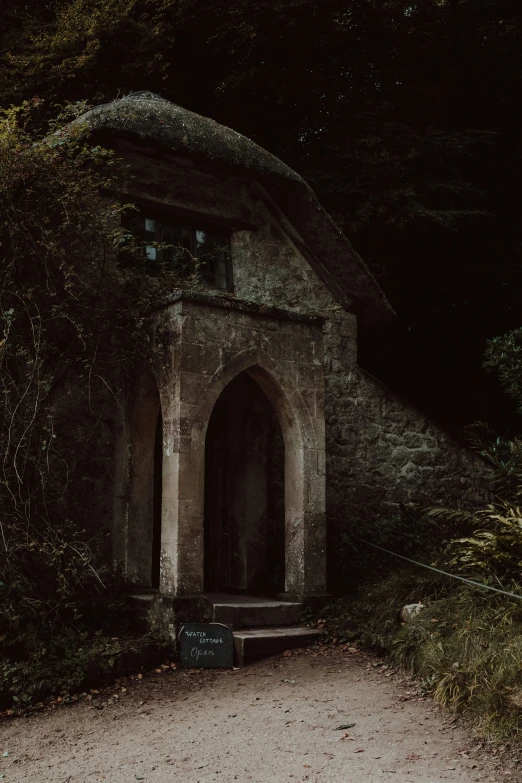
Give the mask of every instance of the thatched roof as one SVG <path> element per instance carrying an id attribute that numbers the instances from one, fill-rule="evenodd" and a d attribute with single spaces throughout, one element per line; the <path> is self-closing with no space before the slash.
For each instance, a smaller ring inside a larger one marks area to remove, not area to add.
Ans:
<path id="1" fill-rule="evenodd" d="M 150 92 L 139 92 L 94 108 L 83 115 L 78 121 L 86 124 L 94 131 L 124 132 L 159 145 L 172 151 L 226 165 L 235 169 L 249 172 L 263 187 L 299 233 L 306 246 L 325 269 L 338 288 L 353 304 L 364 323 L 381 323 L 391 320 L 394 314 L 380 287 L 360 257 L 332 219 L 321 206 L 312 190 L 300 176 L 280 160 L 241 134 L 212 120 L 182 108 Z"/>

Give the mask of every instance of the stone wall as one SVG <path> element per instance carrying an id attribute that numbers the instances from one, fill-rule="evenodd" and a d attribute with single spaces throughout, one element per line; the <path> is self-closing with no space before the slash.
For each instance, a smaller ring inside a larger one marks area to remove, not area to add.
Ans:
<path id="1" fill-rule="evenodd" d="M 464 448 L 450 435 L 425 418 L 420 412 L 398 398 L 378 381 L 358 368 L 347 373 L 339 389 L 339 376 L 328 377 L 327 430 L 327 445 L 329 449 L 329 513 L 332 518 L 342 519 L 350 516 L 357 521 L 366 518 L 397 516 L 403 510 L 416 504 L 471 500 L 483 494 L 489 472 L 486 463 Z"/>
<path id="2" fill-rule="evenodd" d="M 453 436 L 430 421 L 420 412 L 358 366 L 355 361 L 347 361 L 346 341 L 354 343 L 341 333 L 349 333 L 350 325 L 346 318 L 332 321 L 326 326 L 325 347 L 327 490 L 327 515 L 329 530 L 330 573 L 342 578 L 332 580 L 346 583 L 346 564 L 341 561 L 346 551 L 346 531 L 352 531 L 364 538 L 365 528 L 370 538 L 379 521 L 395 523 L 412 509 L 434 505 L 472 502 L 485 499 L 490 489 L 491 470 L 483 460 L 464 448 Z"/>
<path id="3" fill-rule="evenodd" d="M 336 542 L 344 529 L 356 528 L 361 532 L 370 521 L 396 519 L 413 506 L 460 499 L 465 495 L 483 495 L 489 471 L 482 462 L 461 448 L 454 438 L 427 420 L 420 412 L 401 400 L 357 366 L 357 317 L 342 309 L 327 286 L 319 268 L 313 268 L 301 252 L 299 238 L 264 195 L 259 185 L 239 178 L 201 171 L 192 163 L 170 155 L 168 164 L 128 144 L 123 151 L 131 163 L 135 178 L 124 184 L 127 192 L 178 209 L 184 208 L 225 221 L 231 228 L 235 296 L 240 300 L 325 318 L 324 345 L 326 443 L 327 465 L 326 506 L 331 539 Z M 227 314 L 227 331 L 216 328 L 216 313 L 202 307 L 197 322 L 188 317 L 183 321 L 185 333 L 194 328 L 194 350 L 184 354 L 182 402 L 189 410 L 202 390 L 197 384 L 205 374 L 232 359 L 232 353 L 240 351 L 244 332 L 244 348 L 253 347 L 252 340 L 271 341 L 271 351 L 278 362 L 285 357 L 286 328 L 296 329 L 266 319 L 260 332 L 253 330 L 250 315 L 230 310 Z M 276 332 L 281 335 L 277 349 L 272 342 Z M 331 571 L 341 567 L 334 559 Z M 299 346 L 290 340 L 292 351 Z M 331 553 L 338 551 L 334 542 Z M 220 325 L 225 322 L 220 312 Z M 233 351 L 227 345 L 232 341 Z"/>

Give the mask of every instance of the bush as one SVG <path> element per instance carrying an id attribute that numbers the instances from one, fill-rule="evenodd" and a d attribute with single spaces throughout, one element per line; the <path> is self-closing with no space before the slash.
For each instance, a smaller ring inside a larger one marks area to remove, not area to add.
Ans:
<path id="1" fill-rule="evenodd" d="M 43 138 L 31 134 L 31 118 L 40 104 L 36 101 L 0 112 L 0 656 L 4 656 L 3 676 L 26 681 L 32 666 L 36 676 L 45 658 L 61 649 L 88 649 L 85 640 L 101 629 L 98 619 L 87 611 L 94 595 L 102 596 L 116 587 L 108 570 L 108 523 L 112 516 L 113 432 L 119 397 L 151 358 L 146 313 L 154 299 L 181 283 L 178 276 L 165 270 L 152 279 L 144 272 L 142 255 L 127 231 L 121 227 L 120 215 L 127 207 L 102 194 L 114 189 L 120 164 L 109 151 L 88 143 L 85 127 L 75 122 L 67 123 L 88 108 L 82 104 L 66 107 Z M 48 683 L 73 680 L 84 665 L 80 656 L 74 663 L 66 651 L 54 671 L 48 668 Z M 125 264 L 120 261 L 119 248 L 126 247 L 125 258 L 141 258 L 141 263 Z M 72 669 L 61 671 L 68 661 Z"/>
<path id="2" fill-rule="evenodd" d="M 18 706 L 26 707 L 42 700 L 49 696 L 66 696 L 92 684 L 97 685 L 110 678 L 114 668 L 115 658 L 122 650 L 118 640 L 102 636 L 99 632 L 91 639 L 87 633 L 78 634 L 74 631 L 68 631 L 59 636 L 50 638 L 46 647 L 42 646 L 27 660 L 4 659 L 0 664 L 0 708 L 6 709 Z"/>
<path id="3" fill-rule="evenodd" d="M 99 688 L 112 683 L 115 678 L 155 667 L 172 658 L 173 648 L 171 642 L 153 635 L 138 637 L 121 636 L 117 637 L 107 636 L 100 632 L 92 633 L 78 633 L 71 631 L 50 639 L 46 647 L 42 646 L 27 660 L 3 659 L 0 663 L 0 711 L 20 713 L 35 707 L 47 700 L 55 698 L 66 700 L 87 689 Z"/>
<path id="4" fill-rule="evenodd" d="M 445 552 L 452 538 L 472 533 L 473 524 L 463 511 L 457 518 L 449 513 L 439 515 L 423 513 L 419 508 L 405 508 L 398 517 L 365 522 L 362 538 L 394 553 L 429 564 L 440 557 L 441 552 Z M 338 568 L 333 586 L 337 595 L 357 594 L 361 585 L 384 578 L 397 568 L 397 559 L 359 541 L 357 536 L 360 532 L 353 521 L 347 521 L 345 528 L 340 530 L 335 541 L 330 541 L 330 548 L 336 552 L 337 563 L 350 563 L 350 569 Z M 355 537 L 349 531 L 350 523 L 354 528 Z"/>
<path id="5" fill-rule="evenodd" d="M 425 576 L 407 568 L 362 589 L 358 598 L 351 601 L 343 598 L 322 612 L 329 640 L 357 642 L 380 655 L 387 655 L 392 663 L 408 670 L 418 677 L 420 693 L 430 694 L 441 704 L 472 719 L 486 736 L 516 739 L 522 730 L 522 602 L 467 587 L 456 587 L 445 577 Z M 421 601 L 427 607 L 412 621 L 401 624 L 400 611 L 404 605 Z M 517 585 L 517 592 L 522 595 L 522 585 Z"/>

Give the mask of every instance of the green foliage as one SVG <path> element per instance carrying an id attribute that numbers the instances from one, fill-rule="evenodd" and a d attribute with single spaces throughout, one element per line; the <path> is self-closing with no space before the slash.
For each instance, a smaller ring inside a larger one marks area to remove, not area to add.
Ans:
<path id="1" fill-rule="evenodd" d="M 488 371 L 496 373 L 504 389 L 511 398 L 515 400 L 518 413 L 522 413 L 522 326 L 503 335 L 488 341 L 484 366 Z"/>
<path id="2" fill-rule="evenodd" d="M 49 696 L 66 695 L 76 692 L 87 685 L 90 678 L 94 684 L 99 684 L 110 678 L 113 673 L 116 657 L 123 651 L 119 640 L 102 636 L 98 631 L 92 639 L 86 632 L 79 634 L 69 629 L 58 637 L 52 637 L 27 660 L 3 659 L 0 663 L 0 706 L 7 708 L 30 705 L 40 701 Z"/>
<path id="3" fill-rule="evenodd" d="M 479 368 L 485 339 L 518 325 L 522 289 L 516 189 L 520 174 L 519 136 L 513 118 L 518 106 L 522 70 L 518 10 L 512 0 L 418 0 L 323 2 L 308 0 L 228 0 L 224 3 L 162 0 L 63 0 L 31 4 L 10 0 L 0 32 L 0 104 L 6 106 L 37 95 L 44 99 L 33 119 L 37 124 L 52 113 L 58 100 L 86 97 L 96 104 L 139 89 L 152 90 L 177 103 L 229 125 L 277 154 L 312 182 L 324 206 L 332 213 L 378 278 L 400 317 L 396 324 L 360 336 L 360 356 L 364 367 L 437 418 L 459 426 L 477 418 L 490 418 L 502 430 L 512 422 L 509 406 L 499 404 L 499 390 Z"/>
<path id="4" fill-rule="evenodd" d="M 445 562 L 462 573 L 486 582 L 498 582 L 506 587 L 522 582 L 522 514 L 520 507 L 522 492 L 522 439 L 517 437 L 511 440 L 497 437 L 484 443 L 484 436 L 488 430 L 479 425 L 472 434 L 472 443 L 491 464 L 494 472 L 495 495 L 491 502 L 474 508 L 430 508 L 423 514 L 424 518 L 438 522 L 447 528 L 453 527 L 452 539 L 437 562 Z M 522 330 L 516 330 L 489 342 L 485 362 L 486 369 L 496 372 L 506 392 L 515 399 L 522 400 L 522 355 L 518 346 Z M 461 534 L 456 534 L 455 525 L 461 525 Z"/>
<path id="5" fill-rule="evenodd" d="M 430 574 L 394 564 L 388 573 L 381 567 L 361 585 L 356 600 L 341 599 L 322 612 L 329 640 L 358 642 L 380 654 L 387 654 L 395 664 L 410 670 L 420 679 L 420 693 L 430 693 L 443 705 L 473 718 L 484 732 L 503 738 L 518 739 L 522 728 L 522 601 L 465 586 L 442 575 Z M 435 565 L 447 571 L 463 574 L 484 584 L 507 590 L 522 597 L 522 439 L 491 438 L 491 430 L 481 422 L 468 430 L 468 440 L 493 466 L 496 495 L 482 505 L 448 508 L 430 508 L 420 515 L 423 532 L 426 524 L 434 526 L 422 562 L 431 555 Z M 517 346 L 520 335 L 519 330 L 490 342 L 486 359 L 488 369 L 497 371 L 505 390 L 519 401 L 521 392 L 522 364 Z M 400 610 L 405 605 L 420 602 L 426 606 L 415 618 L 405 623 L 400 621 Z M 391 550 L 402 552 L 397 545 L 402 533 L 395 536 L 388 524 L 382 535 L 372 530 L 370 540 L 380 543 L 387 534 L 392 536 Z"/>
<path id="6" fill-rule="evenodd" d="M 482 453 L 490 462 L 495 470 L 496 486 L 497 495 L 512 503 L 519 503 L 522 492 L 522 439 L 518 436 L 510 440 L 496 437 Z"/>
<path id="7" fill-rule="evenodd" d="M 108 151 L 88 144 L 82 124 L 63 124 L 85 110 L 83 103 L 68 107 L 50 126 L 51 133 L 41 137 L 30 131 L 38 100 L 0 113 L 0 653 L 12 659 L 38 659 L 54 640 L 98 627 L 86 613 L 86 605 L 98 593 L 103 594 L 112 581 L 107 572 L 107 524 L 112 512 L 113 427 L 118 410 L 118 396 L 135 378 L 151 355 L 145 314 L 155 299 L 181 283 L 175 274 L 165 271 L 151 279 L 142 264 L 120 265 L 118 251 L 124 244 L 128 253 L 142 257 L 119 221 L 124 206 L 101 195 L 112 186 L 120 165 Z"/>
<path id="8" fill-rule="evenodd" d="M 327 608 L 323 615 L 330 638 L 360 643 L 378 653 L 388 655 L 391 662 L 409 670 L 419 679 L 420 693 L 429 693 L 443 705 L 473 719 L 484 733 L 503 738 L 516 739 L 522 729 L 522 671 L 520 665 L 522 654 L 522 602 L 464 587 L 453 587 L 447 579 L 423 575 L 406 568 L 375 584 L 365 585 L 356 601 L 342 601 Z M 420 601 L 426 606 L 410 623 L 400 623 L 400 611 L 402 606 Z M 519 583 L 515 590 L 522 595 L 522 587 Z"/>
<path id="9" fill-rule="evenodd" d="M 489 503 L 471 508 L 430 508 L 423 513 L 424 519 L 433 520 L 452 531 L 451 540 L 438 557 L 438 564 L 445 563 L 464 574 L 485 582 L 502 584 L 506 587 L 522 582 L 522 513 L 520 508 L 522 492 L 522 439 L 518 437 L 509 440 L 497 437 L 487 440 L 491 432 L 483 422 L 468 430 L 468 440 L 492 466 L 495 494 Z M 520 403 L 522 399 L 522 355 L 520 342 L 522 330 L 518 329 L 489 341 L 484 364 L 489 371 L 496 372 L 505 392 Z M 455 526 L 460 526 L 461 530 L 457 534 Z"/>
<path id="10" fill-rule="evenodd" d="M 446 523 L 456 519 L 464 522 L 473 532 L 469 535 L 452 540 L 446 550 L 445 557 L 446 563 L 458 571 L 487 583 L 497 582 L 507 588 L 522 581 L 522 514 L 520 508 L 498 498 L 496 502 L 471 512 L 464 512 L 460 510 L 432 509 L 425 514 L 430 518 L 443 519 Z"/>
<path id="11" fill-rule="evenodd" d="M 424 602 L 433 598 L 446 595 L 448 591 L 448 583 L 446 579 L 435 574 L 419 573 L 406 568 L 391 570 L 386 574 L 380 572 L 378 580 L 373 574 L 367 581 L 361 583 L 357 596 L 351 598 L 341 597 L 321 611 L 321 617 L 326 620 L 327 641 L 335 640 L 341 643 L 357 641 L 378 654 L 388 652 L 397 631 L 399 612 L 403 605 L 420 601 Z"/>
<path id="12" fill-rule="evenodd" d="M 87 493 L 93 477 L 84 463 L 92 461 L 94 445 L 74 452 L 76 442 L 89 443 L 83 424 L 92 419 L 109 357 L 106 351 L 111 332 L 104 304 L 115 276 L 102 271 L 112 240 L 114 207 L 100 208 L 98 188 L 109 180 L 92 169 L 111 160 L 103 150 L 89 148 L 84 142 L 80 128 L 58 134 L 39 144 L 26 131 L 32 105 L 4 111 L 0 117 L 0 322 L 3 328 L 0 349 L 0 440 L 2 444 L 2 467 L 0 487 L 0 576 L 2 599 L 0 606 L 0 643 L 9 646 L 25 640 L 30 647 L 34 622 L 51 628 L 65 616 L 74 623 L 78 595 L 103 588 L 103 572 L 92 537 L 98 531 L 83 529 L 91 513 L 97 514 L 95 505 L 90 509 L 80 497 L 77 517 L 67 502 L 78 472 L 85 471 Z M 93 434 L 104 430 L 104 406 L 100 406 Z M 92 397 L 85 411 L 80 412 L 86 393 Z"/>
<path id="13" fill-rule="evenodd" d="M 461 512 L 451 520 L 434 515 L 422 514 L 418 508 L 403 508 L 395 515 L 366 521 L 363 533 L 359 528 L 356 520 L 345 520 L 343 526 L 339 526 L 336 538 L 331 540 L 330 547 L 336 554 L 336 564 L 350 562 L 350 569 L 337 567 L 330 576 L 330 588 L 336 595 L 345 595 L 357 592 L 361 583 L 365 583 L 369 578 L 380 579 L 385 577 L 397 567 L 397 560 L 357 540 L 351 533 L 397 554 L 428 563 L 436 558 L 448 546 L 451 539 L 471 532 L 467 512 Z"/>
<path id="14" fill-rule="evenodd" d="M 153 634 L 137 637 L 124 634 L 108 636 L 107 629 L 95 633 L 85 632 L 79 633 L 70 629 L 49 639 L 36 650 L 27 659 L 9 658 L 0 659 L 0 711 L 7 710 L 20 714 L 29 709 L 36 707 L 46 700 L 58 697 L 65 700 L 83 690 L 100 687 L 113 682 L 115 678 L 155 667 L 172 657 L 173 650 L 170 642 Z M 114 617 L 110 617 L 113 625 L 109 633 L 115 633 Z"/>

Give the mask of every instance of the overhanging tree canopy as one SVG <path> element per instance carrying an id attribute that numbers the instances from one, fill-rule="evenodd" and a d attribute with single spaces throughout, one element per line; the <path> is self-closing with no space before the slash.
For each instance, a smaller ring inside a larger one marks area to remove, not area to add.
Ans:
<path id="1" fill-rule="evenodd" d="M 314 3 L 308 0 L 253 3 L 249 0 L 210 4 L 197 0 L 108 0 L 64 0 L 60 2 L 13 3 L 5 20 L 0 47 L 0 101 L 5 105 L 36 94 L 46 99 L 47 112 L 57 100 L 87 98 L 96 103 L 145 88 L 242 132 L 284 160 L 307 179 L 377 277 L 400 319 L 392 329 L 362 336 L 361 359 L 371 371 L 446 423 L 459 424 L 489 416 L 502 426 L 510 420 L 500 414 L 500 391 L 479 368 L 486 339 L 519 325 L 521 279 L 517 199 L 512 197 L 520 169 L 520 141 L 514 117 L 520 91 L 521 58 L 519 10 L 514 0 L 405 0 Z"/>

